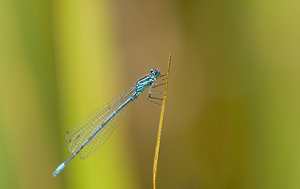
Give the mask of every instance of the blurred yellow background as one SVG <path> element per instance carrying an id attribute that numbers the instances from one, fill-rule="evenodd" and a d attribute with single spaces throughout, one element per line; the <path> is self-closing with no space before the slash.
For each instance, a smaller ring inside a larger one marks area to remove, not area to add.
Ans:
<path id="1" fill-rule="evenodd" d="M 300 1 L 195 1 L 165 0 L 143 1 L 99 0 L 77 1 L 1 0 L 0 8 L 0 189 L 49 189 L 58 188 L 87 189 L 96 188 L 129 189 L 152 188 L 152 167 L 160 109 L 156 105 L 147 102 L 145 93 L 129 106 L 117 130 L 102 148 L 86 160 L 76 158 L 55 178 L 51 177 L 54 169 L 69 156 L 64 139 L 66 130 L 92 111 L 105 104 L 146 74 L 153 67 L 158 67 L 163 74 L 167 71 L 168 53 L 173 54 L 157 179 L 157 188 L 169 189 L 300 189 L 300 21 Z"/>

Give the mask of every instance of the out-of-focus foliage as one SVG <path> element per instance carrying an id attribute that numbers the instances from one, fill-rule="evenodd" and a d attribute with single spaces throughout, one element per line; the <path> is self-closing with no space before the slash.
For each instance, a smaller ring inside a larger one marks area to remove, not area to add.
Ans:
<path id="1" fill-rule="evenodd" d="M 300 2 L 294 1 L 170 1 L 119 1 L 75 1 L 1 0 L 0 8 L 0 188 L 31 188 L 151 188 L 153 159 L 160 108 L 145 100 L 146 94 L 140 97 L 128 107 L 123 120 L 115 133 L 99 151 L 84 161 L 77 158 L 55 179 L 51 175 L 55 168 L 69 156 L 64 139 L 64 132 L 83 117 L 104 104 L 149 72 L 151 67 L 157 67 L 164 73 L 167 67 L 168 55 L 171 51 L 173 56 L 157 177 L 157 188 L 234 189 L 298 189 L 300 172 L 300 73 Z"/>

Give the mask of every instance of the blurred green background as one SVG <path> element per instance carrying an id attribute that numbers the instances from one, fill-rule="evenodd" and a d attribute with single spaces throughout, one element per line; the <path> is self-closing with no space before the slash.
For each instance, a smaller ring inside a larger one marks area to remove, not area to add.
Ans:
<path id="1" fill-rule="evenodd" d="M 124 117 L 115 133 L 101 149 L 84 161 L 77 158 L 56 178 L 51 177 L 54 169 L 69 156 L 64 139 L 66 130 L 86 115 L 109 101 L 146 74 L 153 67 L 158 67 L 164 74 L 167 70 L 168 53 L 173 53 L 166 110 L 157 178 L 157 188 L 185 189 L 300 189 L 300 46 L 300 1 L 220 1 L 164 0 L 145 1 L 97 0 L 79 1 L 1 0 L 0 5 L 0 189 L 70 188 L 74 189 L 107 188 L 117 189 L 152 188 L 152 165 L 160 110 L 156 105 L 147 102 L 145 93 L 129 106 Z"/>

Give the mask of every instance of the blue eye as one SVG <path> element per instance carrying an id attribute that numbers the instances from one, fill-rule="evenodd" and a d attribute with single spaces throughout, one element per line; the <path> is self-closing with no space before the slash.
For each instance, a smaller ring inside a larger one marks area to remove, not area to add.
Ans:
<path id="1" fill-rule="evenodd" d="M 152 69 L 151 70 L 151 74 L 155 75 L 159 75 L 161 73 L 157 70 L 159 69 L 154 68 Z"/>

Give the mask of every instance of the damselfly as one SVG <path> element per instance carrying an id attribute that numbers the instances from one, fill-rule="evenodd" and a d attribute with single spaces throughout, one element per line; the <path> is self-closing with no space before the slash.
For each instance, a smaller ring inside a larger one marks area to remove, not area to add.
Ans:
<path id="1" fill-rule="evenodd" d="M 155 68 L 151 69 L 151 73 L 136 82 L 133 86 L 126 90 L 117 97 L 110 102 L 87 116 L 72 127 L 65 133 L 65 138 L 68 143 L 68 149 L 72 154 L 69 158 L 57 167 L 53 174 L 55 178 L 65 166 L 70 163 L 73 158 L 79 154 L 80 158 L 84 159 L 88 157 L 98 150 L 106 141 L 113 132 L 118 124 L 125 111 L 125 108 L 128 103 L 134 100 L 150 85 L 147 100 L 156 104 L 160 104 L 156 101 L 151 101 L 150 99 L 160 100 L 160 98 L 154 97 L 150 95 L 153 93 L 162 94 L 158 92 L 151 92 L 152 88 L 163 85 L 164 77 L 159 81 L 156 80 L 159 78 L 165 76 L 160 73 L 158 69 Z"/>

